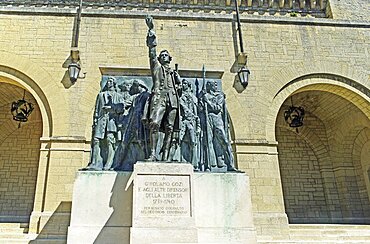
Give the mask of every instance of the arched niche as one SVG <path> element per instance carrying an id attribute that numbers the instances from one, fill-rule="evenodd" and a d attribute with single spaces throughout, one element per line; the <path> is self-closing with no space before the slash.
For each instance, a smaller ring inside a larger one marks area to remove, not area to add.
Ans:
<path id="1" fill-rule="evenodd" d="M 366 169 L 361 168 L 361 151 L 367 139 L 360 145 L 359 141 L 360 131 L 370 128 L 369 99 L 369 92 L 367 88 L 352 80 L 334 75 L 326 75 L 313 74 L 295 79 L 280 89 L 273 99 L 273 105 L 270 111 L 272 116 L 266 125 L 271 140 L 278 140 L 279 162 L 286 210 L 291 223 L 370 223 L 369 202 L 365 184 Z M 291 106 L 293 101 L 293 106 L 303 106 L 306 110 L 304 125 L 298 129 L 290 128 L 284 120 L 284 111 Z M 312 202 L 306 206 L 303 205 Z"/>

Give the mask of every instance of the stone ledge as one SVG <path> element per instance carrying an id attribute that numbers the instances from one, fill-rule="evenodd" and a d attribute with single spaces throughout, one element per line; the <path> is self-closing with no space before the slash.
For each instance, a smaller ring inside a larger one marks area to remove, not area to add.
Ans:
<path id="1" fill-rule="evenodd" d="M 155 19 L 173 19 L 199 21 L 211 21 L 230 22 L 234 21 L 234 15 L 231 13 L 219 14 L 215 13 L 195 12 L 181 12 L 159 11 L 154 11 L 150 12 L 142 10 L 129 10 L 129 11 L 110 9 L 83 9 L 82 16 L 87 17 L 126 18 L 140 18 L 144 19 L 146 15 L 150 13 Z M 337 27 L 345 27 L 370 28 L 370 22 L 365 22 L 349 20 L 338 20 L 318 18 L 297 18 L 281 16 L 272 16 L 244 15 L 239 16 L 242 23 L 260 23 L 271 24 L 294 25 L 328 26 Z M 67 16 L 76 16 L 76 8 L 55 8 L 25 7 L 3 6 L 0 5 L 0 14 L 33 15 Z"/>
<path id="2" fill-rule="evenodd" d="M 86 8 L 99 9 L 146 10 L 164 10 L 185 11 L 205 12 L 228 13 L 232 13 L 235 9 L 234 2 L 229 0 L 221 1 L 210 0 L 206 1 L 199 0 L 189 1 L 185 3 L 174 1 L 161 1 L 160 3 L 149 0 L 144 0 L 139 2 L 130 0 L 117 0 L 112 2 L 108 1 L 90 0 L 84 0 L 82 6 Z M 268 2 L 260 1 L 243 1 L 239 2 L 239 9 L 240 13 L 253 13 L 262 15 L 267 13 L 271 15 L 280 14 L 288 14 L 294 17 L 310 15 L 317 17 L 326 17 L 327 8 L 327 0 L 320 1 L 313 4 L 304 3 L 291 0 L 284 1 L 270 0 Z M 79 6 L 79 0 L 40 0 L 36 1 L 24 0 L 3 0 L 0 4 L 1 5 L 16 7 L 62 8 L 73 8 Z"/>

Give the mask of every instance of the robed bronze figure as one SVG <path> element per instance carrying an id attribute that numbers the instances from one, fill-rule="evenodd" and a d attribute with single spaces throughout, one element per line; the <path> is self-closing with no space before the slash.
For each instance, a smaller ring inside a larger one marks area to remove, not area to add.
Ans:
<path id="1" fill-rule="evenodd" d="M 97 97 L 94 115 L 93 130 L 92 151 L 90 163 L 85 169 L 90 170 L 110 170 L 112 166 L 114 157 L 115 155 L 118 132 L 117 120 L 119 115 L 123 109 L 124 103 L 121 95 L 117 91 L 117 83 L 115 77 L 109 77 L 104 87 Z"/>

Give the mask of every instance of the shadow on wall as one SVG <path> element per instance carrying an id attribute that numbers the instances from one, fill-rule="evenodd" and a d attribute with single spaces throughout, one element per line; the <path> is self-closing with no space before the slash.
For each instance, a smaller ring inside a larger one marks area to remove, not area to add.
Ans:
<path id="1" fill-rule="evenodd" d="M 62 201 L 57 208 L 41 229 L 39 235 L 33 240 L 28 243 L 32 244 L 41 243 L 54 243 L 56 242 L 61 243 L 65 243 L 67 240 L 67 230 L 70 222 L 71 212 L 71 207 L 72 201 Z M 42 218 L 41 221 L 42 223 Z"/>

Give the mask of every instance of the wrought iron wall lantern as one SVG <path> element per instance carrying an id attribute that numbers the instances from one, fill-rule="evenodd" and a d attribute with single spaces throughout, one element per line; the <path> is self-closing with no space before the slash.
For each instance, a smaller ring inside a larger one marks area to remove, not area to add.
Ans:
<path id="1" fill-rule="evenodd" d="M 242 66 L 239 70 L 237 74 L 238 76 L 238 78 L 243 87 L 245 88 L 247 87 L 249 83 L 249 79 L 250 71 L 246 66 Z"/>
<path id="2" fill-rule="evenodd" d="M 238 80 L 245 89 L 248 86 L 249 82 L 249 77 L 251 73 L 250 71 L 247 67 L 247 57 L 246 53 L 244 53 L 243 43 L 241 26 L 239 12 L 238 1 L 234 0 L 237 22 L 237 27 L 238 31 L 240 48 L 240 52 L 238 55 L 237 59 L 239 68 L 238 69 L 237 74 L 237 78 Z"/>
<path id="3" fill-rule="evenodd" d="M 284 112 L 284 116 L 285 120 L 289 125 L 289 126 L 293 128 L 297 128 L 303 126 L 303 122 L 305 114 L 305 111 L 303 107 L 295 107 L 293 104 L 293 100 L 291 96 L 291 101 L 292 105 L 289 108 L 289 109 Z"/>
<path id="4" fill-rule="evenodd" d="M 68 65 L 68 69 L 69 77 L 72 83 L 74 83 L 78 80 L 76 79 L 83 79 L 85 78 L 85 74 L 82 76 L 80 76 L 81 65 L 80 64 L 79 50 L 75 49 L 72 49 L 71 52 L 71 63 Z"/>
<path id="5" fill-rule="evenodd" d="M 71 60 L 71 61 L 68 66 L 68 71 L 69 77 L 71 82 L 74 83 L 79 79 L 84 79 L 86 75 L 86 73 L 83 74 L 83 76 L 80 76 L 81 66 L 80 61 L 80 57 L 78 48 L 79 34 L 81 18 L 82 8 L 82 0 L 80 0 L 80 3 L 78 8 L 77 11 L 74 28 L 74 34 L 72 39 L 71 52 L 70 56 Z"/>
<path id="6" fill-rule="evenodd" d="M 25 100 L 25 89 L 24 91 L 23 98 L 19 100 L 12 103 L 11 108 L 11 112 L 13 116 L 13 120 L 20 122 L 19 123 L 18 127 L 19 129 L 22 122 L 27 122 L 28 120 L 28 118 L 34 109 L 34 108 L 33 104 Z"/>

